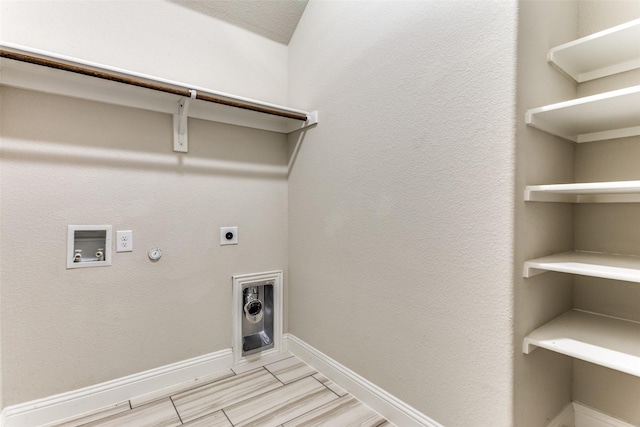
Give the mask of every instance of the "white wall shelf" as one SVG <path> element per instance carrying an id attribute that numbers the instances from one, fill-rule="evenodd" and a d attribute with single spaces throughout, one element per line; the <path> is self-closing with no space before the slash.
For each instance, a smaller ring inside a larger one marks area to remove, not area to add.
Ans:
<path id="1" fill-rule="evenodd" d="M 589 252 L 576 251 L 551 255 L 526 261 L 524 265 L 523 276 L 527 278 L 550 271 L 625 281 L 640 283 L 640 257 Z"/>
<path id="2" fill-rule="evenodd" d="M 525 201 L 550 202 L 587 203 L 636 203 L 640 202 L 640 181 L 619 181 L 615 182 L 605 182 L 560 184 L 538 185 L 526 186 L 524 197 Z"/>
<path id="3" fill-rule="evenodd" d="M 290 133 L 316 124 L 318 119 L 317 112 L 309 112 L 182 83 L 52 53 L 6 43 L 0 42 L 0 84 L 25 89 L 137 108 L 177 115 L 181 110 L 180 101 L 189 100 L 188 117 L 283 133 Z M 162 90 L 167 88 L 172 94 Z"/>
<path id="4" fill-rule="evenodd" d="M 640 378 L 640 322 L 574 309 L 537 328 L 523 339 L 523 353 L 528 354 L 539 347 L 632 375 Z M 577 143 L 582 143 L 640 136 L 640 84 L 612 91 L 531 109 L 526 112 L 525 121 L 527 125 L 552 135 Z M 576 82 L 580 83 L 640 68 L 640 18 L 550 49 L 547 59 L 556 69 Z M 640 283 L 640 257 L 593 252 L 571 251 L 524 261 L 523 276 L 528 278 L 548 272 L 555 272 L 636 283 Z M 640 180 L 536 185 L 526 185 L 523 199 L 528 202 L 591 203 L 640 203 Z"/>
<path id="5" fill-rule="evenodd" d="M 523 352 L 527 354 L 539 347 L 640 377 L 640 323 L 631 321 L 578 310 L 572 310 L 533 331 L 523 341 Z"/>
<path id="6" fill-rule="evenodd" d="M 551 134 L 579 143 L 634 136 L 640 135 L 640 85 L 559 103 L 528 110 L 526 114 L 526 124 Z"/>
<path id="7" fill-rule="evenodd" d="M 579 83 L 635 69 L 640 67 L 640 18 L 626 23 L 579 39 L 553 48 L 548 53 L 548 61 Z"/>

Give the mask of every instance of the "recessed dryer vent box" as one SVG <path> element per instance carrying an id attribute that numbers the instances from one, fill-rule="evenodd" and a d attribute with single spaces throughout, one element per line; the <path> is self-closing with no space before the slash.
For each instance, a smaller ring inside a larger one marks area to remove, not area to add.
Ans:
<path id="1" fill-rule="evenodd" d="M 74 268 L 106 266 L 111 265 L 111 255 L 112 225 L 68 225 L 68 232 L 67 259 L 67 269 Z"/>

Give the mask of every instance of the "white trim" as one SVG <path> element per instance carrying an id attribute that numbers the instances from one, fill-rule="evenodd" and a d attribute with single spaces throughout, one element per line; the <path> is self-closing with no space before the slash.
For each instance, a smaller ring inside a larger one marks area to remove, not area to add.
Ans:
<path id="1" fill-rule="evenodd" d="M 404 427 L 442 427 L 442 425 L 413 408 L 338 362 L 291 334 L 285 334 L 283 338 L 284 348 L 308 364 L 374 410 L 396 425 Z"/>
<path id="2" fill-rule="evenodd" d="M 630 424 L 577 402 L 570 402 L 546 427 L 639 427 L 636 425 Z"/>
<path id="3" fill-rule="evenodd" d="M 573 402 L 575 423 L 575 427 L 638 427 L 637 425 L 633 425 L 591 408 L 577 402 Z"/>
<path id="4" fill-rule="evenodd" d="M 125 377 L 80 389 L 4 408 L 0 415 L 0 427 L 11 427 L 41 426 L 76 418 L 120 405 L 129 400 L 137 402 L 147 401 L 162 391 L 173 390 L 183 384 L 203 383 L 216 376 L 225 375 L 219 371 L 231 369 L 242 371 L 257 364 L 271 363 L 291 354 L 295 355 L 396 425 L 406 427 L 443 427 L 441 425 L 333 359 L 291 334 L 283 334 L 280 352 L 270 351 L 248 358 L 238 365 L 234 364 L 233 349 L 226 349 Z M 626 424 L 611 424 L 610 427 L 634 427 Z"/>
<path id="5" fill-rule="evenodd" d="M 233 357 L 231 349 L 225 349 L 216 352 L 102 383 L 72 391 L 4 408 L 0 417 L 2 427 L 18 427 L 44 425 L 60 420 L 74 418 L 83 414 L 90 413 L 154 391 L 206 376 L 216 372 L 231 368 L 233 364 Z"/>

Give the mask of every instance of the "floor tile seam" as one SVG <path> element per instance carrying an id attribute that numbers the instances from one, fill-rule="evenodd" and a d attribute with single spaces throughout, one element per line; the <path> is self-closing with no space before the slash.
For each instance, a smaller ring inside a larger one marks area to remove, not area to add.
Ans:
<path id="1" fill-rule="evenodd" d="M 74 425 L 74 427 L 82 427 L 87 425 L 93 422 L 97 421 L 113 416 L 121 414 L 133 409 L 130 400 L 126 400 L 128 401 L 123 401 L 118 403 L 118 404 L 122 403 L 127 402 L 129 408 L 128 410 L 124 410 L 115 414 L 110 415 L 97 418 L 91 421 L 87 421 L 80 424 Z M 112 408 L 109 406 L 97 412 L 84 415 L 76 418 L 70 419 L 66 421 L 57 422 L 53 427 L 57 426 L 76 422 L 81 420 L 84 418 L 89 417 L 108 410 L 107 408 Z"/>
<path id="2" fill-rule="evenodd" d="M 263 365 L 263 367 L 273 374 L 275 375 L 268 367 L 268 366 L 276 364 L 295 358 L 297 356 L 291 356 L 284 359 L 279 360 L 279 361 Z M 300 361 L 303 363 L 305 362 Z"/>
<path id="3" fill-rule="evenodd" d="M 194 421 L 195 420 L 209 415 L 220 410 L 224 412 L 225 415 L 233 427 L 235 425 L 230 419 L 225 411 L 232 406 L 240 404 L 251 400 L 256 399 L 266 394 L 280 389 L 287 386 L 275 377 L 276 381 L 276 387 L 259 393 L 248 397 L 243 398 L 232 403 L 230 403 L 213 411 L 209 412 L 198 417 L 193 419 L 189 419 L 188 422 Z M 176 410 L 179 414 L 179 412 L 176 406 Z"/>
<path id="4" fill-rule="evenodd" d="M 180 414 L 179 411 L 178 411 L 174 401 L 173 400 L 173 399 L 170 395 L 169 399 L 172 404 L 173 408 L 176 413 L 181 424 L 185 424 L 184 423 Z"/>
<path id="5" fill-rule="evenodd" d="M 328 386 L 313 375 L 310 376 L 313 378 L 318 382 L 327 389 L 338 397 L 339 398 L 352 396 L 348 393 L 342 396 L 340 395 L 329 387 Z"/>
<path id="6" fill-rule="evenodd" d="M 229 377 L 222 378 L 216 381 L 198 386 L 191 389 L 181 391 L 176 393 L 169 396 L 172 400 L 182 394 L 195 392 L 197 390 L 203 387 L 210 387 L 217 383 L 217 382 L 221 382 L 226 380 L 237 379 L 238 376 L 248 374 L 252 372 L 256 371 L 263 368 L 261 367 L 239 374 L 235 374 Z M 281 383 L 283 382 L 277 380 Z"/>
<path id="7" fill-rule="evenodd" d="M 266 365 L 263 367 L 274 375 L 282 375 L 296 370 L 300 368 L 299 364 L 303 367 L 306 366 L 315 371 L 311 375 L 319 374 L 319 372 L 313 368 L 303 361 L 299 359 L 295 356 L 290 357 L 283 360 Z M 282 371 L 277 373 L 271 371 L 268 367 L 269 365 L 273 365 L 281 362 L 285 360 L 294 359 L 294 358 L 298 360 L 299 363 L 296 365 L 289 366 L 281 370 Z"/>
<path id="8" fill-rule="evenodd" d="M 171 400 L 167 397 L 161 399 L 138 406 L 134 408 L 131 405 L 129 400 L 129 407 L 130 409 L 120 412 L 103 417 L 82 424 L 74 427 L 80 427 L 89 425 L 94 424 L 98 422 L 103 422 L 109 420 L 115 420 L 121 417 L 125 417 L 126 416 L 134 411 L 140 412 L 144 410 L 139 408 L 144 408 L 148 406 L 157 405 L 163 400 Z M 179 419 L 179 413 L 178 416 Z"/>
<path id="9" fill-rule="evenodd" d="M 203 387 L 209 386 L 218 382 L 232 378 L 238 375 L 231 368 L 227 369 L 214 371 L 211 375 L 216 374 L 220 374 L 224 372 L 229 372 L 232 374 L 228 376 L 222 376 L 219 378 L 203 382 L 196 382 L 202 377 L 196 377 L 186 381 L 168 386 L 171 387 L 186 383 L 190 383 L 185 387 L 172 391 L 167 394 L 159 394 L 155 397 L 147 401 L 143 401 L 143 402 L 134 407 L 132 401 L 149 393 L 145 393 L 134 396 L 127 401 L 129 405 L 130 409 L 134 409 L 168 398 L 172 398 L 180 394 L 190 392 Z M 203 376 L 209 375 L 208 373 Z"/>
<path id="10" fill-rule="evenodd" d="M 229 376 L 224 376 L 220 378 L 210 381 L 203 383 L 193 385 L 180 390 L 176 390 L 176 391 L 166 396 L 172 398 L 180 394 L 188 392 L 193 391 L 202 387 L 210 386 L 218 382 L 230 379 L 235 377 L 238 375 L 231 369 L 228 370 L 233 374 Z M 159 400 L 165 397 L 160 398 L 155 400 Z"/>
<path id="11" fill-rule="evenodd" d="M 319 382 L 326 388 L 331 392 L 337 396 L 337 398 L 318 407 L 316 409 L 322 408 L 322 407 L 334 404 L 338 400 L 344 400 L 353 399 L 356 404 L 360 404 L 374 413 L 379 416 L 383 420 L 375 426 L 377 427 L 385 423 L 390 422 L 384 416 L 377 411 L 372 408 L 368 405 L 367 405 L 359 399 L 349 393 L 341 396 L 336 393 L 316 378 L 314 377 L 315 380 Z M 313 411 L 308 411 L 308 412 L 292 420 L 286 421 L 289 422 L 294 421 L 294 420 Z"/>
<path id="12" fill-rule="evenodd" d="M 260 365 L 256 364 L 256 366 L 248 371 L 243 372 L 243 373 L 251 371 L 257 369 L 261 368 L 265 368 L 266 370 L 266 366 L 271 365 L 282 362 L 282 361 L 290 359 L 296 357 L 295 355 L 289 355 L 291 356 L 285 358 L 270 362 L 265 362 L 264 364 Z M 240 375 L 233 369 L 238 367 L 239 366 L 235 366 L 230 368 L 235 374 Z M 256 362 L 249 362 L 249 364 L 255 363 Z"/>
<path id="13" fill-rule="evenodd" d="M 222 410 L 226 410 L 232 407 L 233 406 L 239 405 L 249 400 L 253 400 L 263 396 L 269 393 L 274 393 L 286 387 L 296 383 L 303 380 L 307 377 L 304 378 L 297 379 L 297 380 L 287 384 L 283 384 L 273 389 L 265 391 L 265 392 L 250 397 L 221 408 Z"/>
<path id="14" fill-rule="evenodd" d="M 229 422 L 229 424 L 233 427 L 234 425 L 230 418 L 229 417 L 224 409 L 221 409 L 222 412 L 226 418 Z"/>
<path id="15" fill-rule="evenodd" d="M 332 400 L 319 406 L 304 413 L 294 418 L 289 420 L 282 424 L 282 426 L 283 426 L 288 423 L 295 422 L 295 420 L 303 417 L 308 415 L 310 413 L 326 406 L 333 404 L 338 400 L 342 399 L 343 397 L 338 396 L 337 399 Z"/>
<path id="16" fill-rule="evenodd" d="M 318 373 L 318 372 L 314 370 L 314 371 L 303 375 L 297 378 L 295 378 L 286 383 L 282 380 L 275 374 L 272 373 L 277 379 L 285 385 L 291 384 L 293 383 L 309 377 L 313 377 L 314 375 Z M 315 377 L 314 380 L 318 381 Z"/>
<path id="17" fill-rule="evenodd" d="M 317 391 L 310 392 L 305 395 L 296 395 L 294 401 L 289 400 L 285 402 L 280 402 L 285 406 L 279 407 L 276 413 L 287 413 L 287 408 L 293 405 L 294 408 L 302 402 L 307 400 L 314 401 L 321 396 L 318 395 L 324 391 L 322 390 L 315 390 Z M 300 416 L 305 415 L 310 412 L 315 410 L 325 404 L 324 403 L 317 406 L 313 406 L 307 411 L 299 415 Z M 252 424 L 265 417 L 264 413 L 257 419 L 253 419 Z M 282 424 L 288 423 L 299 416 L 284 420 Z M 272 413 L 270 417 L 272 417 L 276 414 Z M 232 423 L 233 426 L 237 425 Z M 247 420 L 243 421 L 247 423 Z"/>
<path id="18" fill-rule="evenodd" d="M 279 384 L 275 388 L 268 390 L 262 392 L 255 395 L 250 396 L 232 403 L 220 408 L 225 414 L 231 423 L 233 425 L 234 425 L 227 415 L 226 410 L 233 406 L 238 405 L 245 402 L 256 399 L 268 393 L 277 391 L 287 386 L 288 385 L 283 383 L 274 376 Z"/>
<path id="19" fill-rule="evenodd" d="M 120 413 L 113 414 L 95 419 L 82 424 L 80 424 L 75 427 L 80 427 L 89 425 L 96 422 L 101 421 L 107 420 L 111 418 L 115 419 L 119 417 L 119 416 L 123 416 L 129 412 L 133 410 L 129 404 L 130 408 L 131 409 L 122 412 Z"/>
<path id="20" fill-rule="evenodd" d="M 283 383 L 283 382 L 279 380 L 284 386 L 286 386 L 294 384 L 306 379 L 307 378 L 311 377 L 312 378 L 316 381 L 320 383 L 322 386 L 327 387 L 315 378 L 313 378 L 313 374 L 310 375 L 306 375 L 299 378 L 297 378 L 287 383 Z"/>
<path id="21" fill-rule="evenodd" d="M 279 382 L 284 386 L 285 385 L 286 385 L 283 381 L 279 379 L 276 375 L 267 368 L 266 367 L 266 366 L 261 367 L 264 369 L 270 374 Z"/>

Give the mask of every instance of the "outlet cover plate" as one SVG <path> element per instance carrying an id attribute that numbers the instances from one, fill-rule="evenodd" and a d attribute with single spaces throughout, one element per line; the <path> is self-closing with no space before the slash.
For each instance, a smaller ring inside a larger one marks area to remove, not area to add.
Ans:
<path id="1" fill-rule="evenodd" d="M 232 227 L 220 227 L 220 245 L 238 245 L 238 229 L 237 225 Z"/>
<path id="2" fill-rule="evenodd" d="M 133 251 L 133 241 L 132 230 L 117 230 L 116 233 L 116 252 L 129 252 Z"/>

